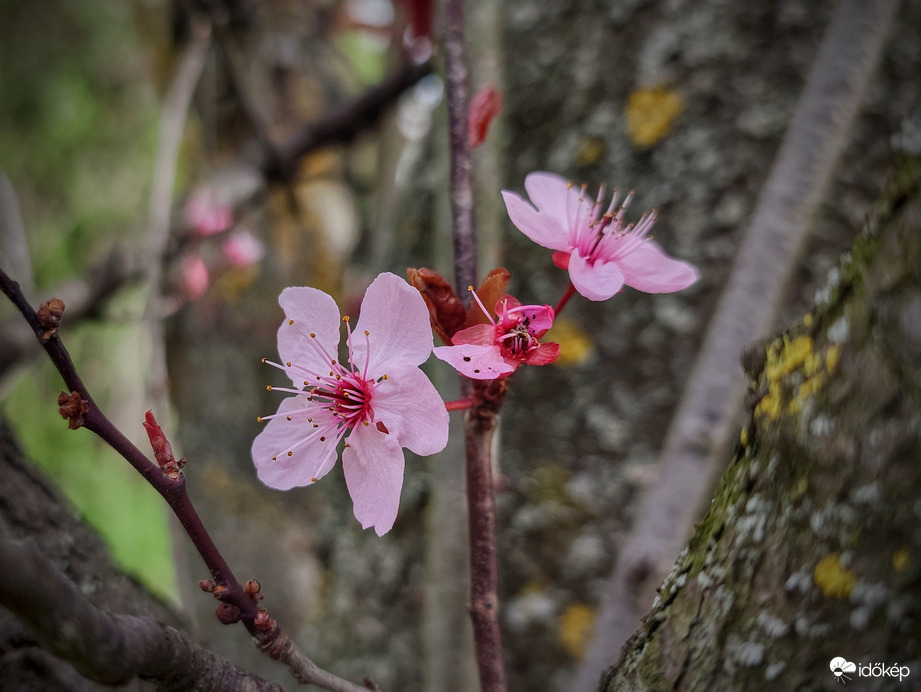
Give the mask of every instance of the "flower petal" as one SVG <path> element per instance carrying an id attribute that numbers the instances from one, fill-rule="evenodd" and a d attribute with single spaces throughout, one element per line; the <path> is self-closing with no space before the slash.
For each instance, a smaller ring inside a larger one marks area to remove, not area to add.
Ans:
<path id="1" fill-rule="evenodd" d="M 613 262 L 597 262 L 590 264 L 576 251 L 571 255 L 569 267 L 570 278 L 577 291 L 586 298 L 596 301 L 605 300 L 617 293 L 622 287 L 624 283 L 624 277 L 617 265 Z"/>
<path id="2" fill-rule="evenodd" d="M 516 368 L 505 361 L 502 356 L 500 347 L 496 345 L 484 345 L 462 344 L 454 346 L 436 347 L 433 352 L 436 357 L 446 362 L 464 375 L 472 379 L 495 379 L 513 372 Z"/>
<path id="3" fill-rule="evenodd" d="M 574 186 L 567 180 L 558 175 L 546 172 L 533 172 L 526 176 L 524 184 L 531 201 L 537 208 L 541 214 L 554 220 L 559 228 L 568 236 L 570 223 L 569 214 L 574 212 L 578 207 L 578 201 L 581 196 L 579 188 Z"/>
<path id="4" fill-rule="evenodd" d="M 404 457 L 402 449 L 394 436 L 383 433 L 374 426 L 358 425 L 351 433 L 348 439 L 349 444 L 343 452 L 343 469 L 348 489 L 353 502 L 355 516 L 365 529 L 372 526 L 380 537 L 392 528 L 398 512 L 404 472 Z"/>
<path id="5" fill-rule="evenodd" d="M 452 345 L 468 344 L 487 345 L 495 345 L 496 341 L 496 327 L 492 324 L 478 324 L 459 331 L 452 337 Z"/>
<path id="6" fill-rule="evenodd" d="M 324 411 L 308 402 L 306 396 L 293 396 L 285 399 L 280 404 L 277 417 L 270 419 L 265 428 L 254 440 L 251 451 L 259 479 L 266 485 L 275 489 L 284 490 L 311 484 L 328 473 L 336 462 L 336 439 L 335 434 L 325 436 L 326 440 L 321 440 L 319 435 L 308 442 L 300 444 L 315 430 L 306 418 L 323 416 Z M 291 449 L 292 455 L 286 454 Z"/>
<path id="7" fill-rule="evenodd" d="M 337 358 L 337 351 L 340 335 L 340 325 L 339 310 L 334 301 L 328 294 L 311 287 L 290 287 L 283 290 L 279 297 L 279 303 L 285 312 L 286 318 L 278 330 L 278 349 L 282 364 L 290 362 L 302 368 L 325 374 L 330 366 L 311 343 L 310 333 L 316 334 L 316 342 L 333 358 Z M 303 387 L 305 377 L 292 373 L 288 374 L 295 386 Z"/>
<path id="8" fill-rule="evenodd" d="M 364 368 L 366 358 L 370 358 L 367 366 L 368 376 L 376 378 L 400 366 L 417 366 L 426 361 L 431 354 L 434 343 L 428 310 L 420 293 L 401 278 L 391 273 L 381 273 L 368 288 L 361 306 L 361 313 L 353 337 L 353 366 L 360 370 Z M 370 333 L 366 340 L 365 330 Z"/>
<path id="9" fill-rule="evenodd" d="M 517 194 L 509 191 L 502 191 L 502 196 L 510 219 L 515 226 L 530 239 L 541 246 L 556 250 L 569 250 L 569 236 L 566 224 L 561 219 L 539 212 L 530 204 Z"/>
<path id="10" fill-rule="evenodd" d="M 696 282 L 699 278 L 698 270 L 691 264 L 670 257 L 655 241 L 647 240 L 625 256 L 616 260 L 624 277 L 625 284 L 643 292 L 652 293 L 664 293 L 682 290 Z"/>
<path id="11" fill-rule="evenodd" d="M 372 424 L 380 421 L 399 444 L 422 456 L 438 453 L 445 448 L 448 438 L 449 416 L 443 400 L 425 374 L 418 367 L 410 366 L 388 373 L 388 379 L 380 383 L 373 396 L 373 403 L 375 418 Z"/>
<path id="12" fill-rule="evenodd" d="M 547 342 L 539 345 L 531 354 L 526 361 L 530 365 L 536 366 L 549 364 L 557 360 L 561 346 L 557 343 L 551 342 Z"/>

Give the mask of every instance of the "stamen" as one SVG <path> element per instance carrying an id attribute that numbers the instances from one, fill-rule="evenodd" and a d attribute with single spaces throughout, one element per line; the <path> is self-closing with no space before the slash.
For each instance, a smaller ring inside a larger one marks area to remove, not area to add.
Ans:
<path id="1" fill-rule="evenodd" d="M 495 325 L 496 323 L 490 313 L 486 308 L 477 294 L 472 285 L 468 286 L 468 291 L 470 291 L 474 300 L 480 308 L 483 313 L 487 318 L 491 324 Z"/>

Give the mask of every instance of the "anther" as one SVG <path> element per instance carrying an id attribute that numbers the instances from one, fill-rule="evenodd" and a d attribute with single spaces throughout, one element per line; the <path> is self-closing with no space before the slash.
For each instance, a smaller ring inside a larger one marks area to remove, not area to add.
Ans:
<path id="1" fill-rule="evenodd" d="M 271 385 L 267 385 L 266 389 L 268 390 L 266 391 L 272 391 L 272 389 L 273 389 Z"/>
<path id="2" fill-rule="evenodd" d="M 288 451 L 286 455 L 290 457 L 293 456 L 293 451 Z"/>
<path id="3" fill-rule="evenodd" d="M 292 368 L 292 364 L 289 360 L 289 362 L 286 362 L 286 366 L 290 368 L 291 366 Z"/>
<path id="4" fill-rule="evenodd" d="M 348 317 L 350 316 L 346 315 L 342 317 L 342 321 L 346 323 L 348 323 L 350 318 Z"/>
<path id="5" fill-rule="evenodd" d="M 258 417 L 257 418 L 257 422 L 261 423 L 263 422 L 263 418 L 260 416 Z"/>
<path id="6" fill-rule="evenodd" d="M 309 333 L 310 338 L 316 338 L 316 334 L 311 332 L 310 335 Z"/>
<path id="7" fill-rule="evenodd" d="M 293 319 L 289 319 L 289 323 L 288 321 L 289 326 L 294 324 L 294 320 Z"/>
<path id="8" fill-rule="evenodd" d="M 262 359 L 261 357 L 261 362 L 264 363 L 268 362 L 267 361 L 267 358 L 263 357 Z"/>

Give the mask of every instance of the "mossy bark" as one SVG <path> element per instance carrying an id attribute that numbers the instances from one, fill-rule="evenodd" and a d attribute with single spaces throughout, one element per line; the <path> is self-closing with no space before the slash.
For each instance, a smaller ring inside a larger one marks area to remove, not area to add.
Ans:
<path id="1" fill-rule="evenodd" d="M 921 204 L 921 166 L 917 160 L 902 160 L 851 252 L 845 255 L 813 310 L 786 333 L 748 349 L 742 360 L 750 379 L 750 418 L 741 433 L 739 447 L 716 492 L 709 511 L 663 585 L 644 623 L 624 648 L 621 660 L 602 677 L 599 690 L 832 689 L 837 681 L 828 663 L 838 656 L 857 664 L 859 670 L 845 674 L 857 678 L 864 664 L 907 665 L 910 678 L 921 677 L 921 504 Z M 863 682 L 880 689 L 909 684 L 885 673 Z"/>

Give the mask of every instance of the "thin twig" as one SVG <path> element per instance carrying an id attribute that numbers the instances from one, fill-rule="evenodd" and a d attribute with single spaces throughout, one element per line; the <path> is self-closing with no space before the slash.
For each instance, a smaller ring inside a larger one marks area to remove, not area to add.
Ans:
<path id="1" fill-rule="evenodd" d="M 725 289 L 708 331 L 694 370 L 668 432 L 661 456 L 659 479 L 642 501 L 633 530 L 623 546 L 615 570 L 610 579 L 594 639 L 581 667 L 574 690 L 593 690 L 601 673 L 636 627 L 652 599 L 653 591 L 671 567 L 730 446 L 735 418 L 741 408 L 745 382 L 740 368 L 726 367 L 737 362 L 744 347 L 769 332 L 815 211 L 828 184 L 879 55 L 897 2 L 893 0 L 870 2 L 843 0 L 838 6 L 824 38 L 769 177 L 763 189 Z"/>
<path id="2" fill-rule="evenodd" d="M 173 477 L 166 474 L 130 441 L 101 411 L 86 388 L 57 332 L 57 322 L 51 329 L 47 319 L 41 319 L 22 294 L 19 285 L 0 269 L 0 289 L 13 303 L 24 317 L 60 374 L 70 392 L 85 406 L 79 423 L 99 436 L 132 465 L 163 497 L 180 522 L 220 589 L 215 591 L 215 597 L 239 609 L 239 617 L 260 648 L 294 671 L 306 671 L 308 675 L 321 670 L 293 644 L 278 647 L 277 642 L 286 642 L 287 636 L 265 610 L 260 609 L 237 580 L 201 520 L 187 493 L 185 477 L 180 474 Z M 364 692 L 368 689 L 322 671 L 323 675 L 308 682 L 341 692 Z M 332 680 L 336 687 L 327 686 Z"/>
<path id="3" fill-rule="evenodd" d="M 349 103 L 331 110 L 318 120 L 306 125 L 289 139 L 277 147 L 276 157 L 266 156 L 260 165 L 267 180 L 284 182 L 290 180 L 295 173 L 297 161 L 306 154 L 322 146 L 348 143 L 377 123 L 389 105 L 407 89 L 432 72 L 431 63 L 407 64 Z"/>
<path id="4" fill-rule="evenodd" d="M 500 692 L 506 690 L 506 684 L 499 613 L 499 576 L 497 546 L 497 528 L 490 442 L 495 424 L 495 412 L 501 403 L 501 395 L 487 402 L 496 406 L 474 406 L 465 415 L 465 435 L 471 576 L 471 607 L 475 652 L 482 692 Z M 467 286 L 476 285 L 477 257 L 473 202 L 472 164 L 468 141 L 467 69 L 464 58 L 463 0 L 448 0 L 445 10 L 445 39 L 446 93 L 449 124 L 450 155 L 450 196 L 453 226 L 456 292 L 465 308 L 473 301 Z M 482 405 L 488 387 L 479 382 L 473 389 L 474 398 Z M 461 377 L 461 396 L 471 394 L 471 382 Z M 501 386 L 504 392 L 505 380 L 500 380 Z"/>
<path id="5" fill-rule="evenodd" d="M 468 142 L 467 70 L 464 57 L 463 0 L 448 0 L 445 10 L 445 40 L 446 96 L 449 122 L 450 158 L 450 197 L 454 235 L 455 279 L 458 296 L 466 309 L 470 307 L 472 299 L 467 288 L 476 284 L 477 265 L 476 235 L 473 205 L 472 163 Z"/>

